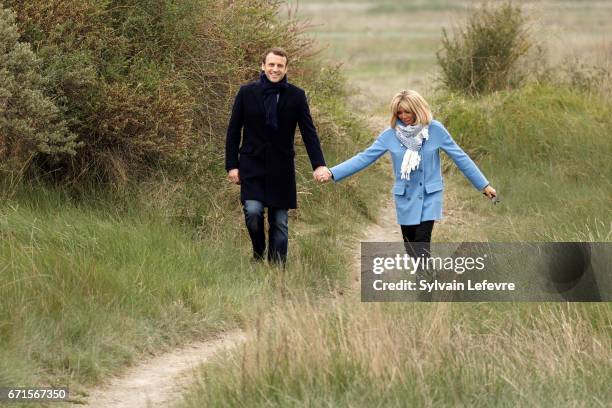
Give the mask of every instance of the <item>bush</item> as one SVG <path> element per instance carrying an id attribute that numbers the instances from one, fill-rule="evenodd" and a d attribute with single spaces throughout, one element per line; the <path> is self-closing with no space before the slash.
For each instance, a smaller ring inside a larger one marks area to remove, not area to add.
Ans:
<path id="1" fill-rule="evenodd" d="M 521 58 L 525 56 L 533 45 L 527 25 L 527 21 L 520 7 L 513 5 L 510 1 L 496 7 L 485 4 L 479 9 L 475 9 L 469 17 L 466 27 L 457 29 L 454 36 L 450 37 L 447 31 L 443 29 L 442 50 L 437 53 L 437 60 L 442 70 L 441 79 L 444 86 L 453 91 L 461 92 L 470 95 L 486 93 L 516 87 L 524 77 L 518 69 Z"/>
<path id="2" fill-rule="evenodd" d="M 58 156 L 54 162 L 32 162 L 46 173 L 51 173 L 62 182 L 89 180 L 120 185 L 154 176 L 161 170 L 177 174 L 208 173 L 220 160 L 231 103 L 239 85 L 258 76 L 260 54 L 272 45 L 284 46 L 292 55 L 292 80 L 307 75 L 303 62 L 312 54 L 311 41 L 302 36 L 302 26 L 294 20 L 280 20 L 277 15 L 279 2 L 266 0 L 238 0 L 230 3 L 220 0 L 136 0 L 99 2 L 92 0 L 51 0 L 43 2 L 23 2 L 19 0 L 4 0 L 15 13 L 21 41 L 30 43 L 41 62 L 42 73 L 47 79 L 44 90 L 57 104 L 60 116 L 82 143 L 82 147 L 72 153 L 72 157 Z"/>
<path id="3" fill-rule="evenodd" d="M 19 34 L 15 22 L 15 15 L 8 10 L 0 8 L 0 160 L 5 170 L 11 171 L 20 170 L 31 161 L 41 159 L 55 161 L 76 155 L 79 145 L 76 135 L 68 130 L 66 121 L 62 117 L 61 111 L 49 97 L 44 94 L 43 90 L 46 80 L 41 73 L 40 62 L 31 49 L 30 45 L 18 41 Z"/>

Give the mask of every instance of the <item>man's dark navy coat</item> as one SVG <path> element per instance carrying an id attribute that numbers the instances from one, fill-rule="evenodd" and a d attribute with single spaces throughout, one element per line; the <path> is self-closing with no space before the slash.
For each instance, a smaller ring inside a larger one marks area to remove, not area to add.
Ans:
<path id="1" fill-rule="evenodd" d="M 294 135 L 298 124 L 313 169 L 325 165 L 324 159 L 319 140 L 310 113 L 305 91 L 291 84 L 286 88 L 281 90 L 278 102 L 278 130 L 265 124 L 265 117 L 263 93 L 258 81 L 241 87 L 235 99 L 227 134 L 226 145 L 226 171 L 238 168 L 241 184 L 241 202 L 248 200 L 259 200 L 269 207 L 286 208 L 296 208 L 297 204 L 294 157 Z"/>

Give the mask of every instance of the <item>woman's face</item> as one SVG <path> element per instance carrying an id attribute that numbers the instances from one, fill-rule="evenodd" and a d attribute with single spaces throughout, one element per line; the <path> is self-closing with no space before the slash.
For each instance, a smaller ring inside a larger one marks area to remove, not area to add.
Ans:
<path id="1" fill-rule="evenodd" d="M 397 117 L 401 120 L 404 125 L 413 125 L 416 121 L 416 117 L 414 113 L 405 110 L 401 107 L 399 107 L 397 113 Z"/>

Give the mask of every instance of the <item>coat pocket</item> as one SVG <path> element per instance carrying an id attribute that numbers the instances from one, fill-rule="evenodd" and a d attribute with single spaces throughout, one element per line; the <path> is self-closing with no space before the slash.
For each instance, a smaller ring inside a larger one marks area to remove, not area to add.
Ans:
<path id="1" fill-rule="evenodd" d="M 394 195 L 404 195 L 406 187 L 405 184 L 401 183 L 403 184 L 398 184 L 394 185 L 392 191 Z"/>
<path id="2" fill-rule="evenodd" d="M 427 194 L 439 191 L 443 189 L 443 183 L 440 179 L 439 181 L 430 182 L 425 185 L 425 190 Z"/>
<path id="3" fill-rule="evenodd" d="M 239 148 L 239 153 L 243 155 L 248 155 L 253 154 L 253 153 L 255 150 L 254 146 L 243 146 Z"/>

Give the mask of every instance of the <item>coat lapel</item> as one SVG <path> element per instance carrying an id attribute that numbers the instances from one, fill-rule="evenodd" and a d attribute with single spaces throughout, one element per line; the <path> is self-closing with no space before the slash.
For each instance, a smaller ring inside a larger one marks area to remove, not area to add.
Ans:
<path id="1" fill-rule="evenodd" d="M 288 94 L 287 89 L 282 89 L 284 90 L 281 90 L 279 99 L 277 109 L 278 114 L 280 115 L 280 113 L 284 107 L 288 98 Z"/>
<path id="2" fill-rule="evenodd" d="M 260 110 L 264 116 L 265 118 L 265 109 L 264 105 L 263 94 L 261 86 L 257 83 L 255 87 L 254 86 L 254 91 L 256 99 L 257 105 L 259 106 Z"/>

